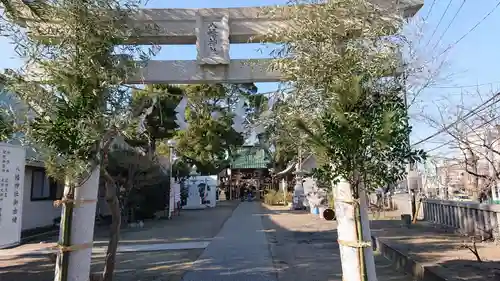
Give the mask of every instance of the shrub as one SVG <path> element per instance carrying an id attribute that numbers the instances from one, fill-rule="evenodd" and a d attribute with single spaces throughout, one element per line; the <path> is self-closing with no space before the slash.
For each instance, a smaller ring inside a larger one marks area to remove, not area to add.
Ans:
<path id="1" fill-rule="evenodd" d="M 278 191 L 272 190 L 265 194 L 264 199 L 264 203 L 270 205 L 279 205 L 284 203 L 284 195 L 282 191 Z M 287 200 L 288 202 L 288 198 L 287 196 Z"/>
<path id="2" fill-rule="evenodd" d="M 286 198 L 286 202 L 288 203 L 292 203 L 293 199 L 293 193 L 291 192 L 287 192 Z"/>

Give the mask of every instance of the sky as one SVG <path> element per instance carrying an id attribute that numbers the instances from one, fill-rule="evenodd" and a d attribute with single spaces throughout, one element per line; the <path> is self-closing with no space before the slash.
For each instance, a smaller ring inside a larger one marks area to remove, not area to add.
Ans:
<path id="1" fill-rule="evenodd" d="M 424 89 L 418 96 L 417 103 L 409 109 L 412 117 L 411 122 L 414 129 L 411 138 L 412 144 L 434 133 L 437 129 L 431 127 L 425 122 L 421 120 L 421 114 L 435 119 L 439 114 L 435 104 L 444 99 L 451 100 L 451 104 L 458 102 L 457 97 L 461 97 L 463 92 L 480 93 L 486 95 L 500 88 L 500 58 L 498 29 L 500 25 L 500 7 L 482 22 L 483 17 L 497 5 L 499 0 L 481 0 L 480 5 L 476 1 L 454 0 L 425 0 L 424 6 L 417 14 L 410 30 L 416 30 L 420 32 L 412 32 L 410 38 L 418 51 L 417 55 L 425 60 L 441 53 L 446 49 L 450 49 L 438 58 L 446 62 L 439 76 L 447 79 L 439 79 L 432 87 Z M 190 0 L 177 1 L 159 0 L 150 0 L 147 7 L 152 8 L 213 8 L 257 6 L 284 4 L 287 0 L 218 0 L 214 1 Z M 196 48 L 193 44 L 189 46 L 164 46 L 155 59 L 162 60 L 191 60 L 196 58 Z M 259 58 L 268 57 L 267 52 L 262 52 L 263 46 L 258 44 L 232 44 L 230 48 L 230 57 L 234 59 L 239 58 Z M 4 56 L 0 61 L 0 68 L 13 68 L 20 65 L 11 46 L 6 38 L 0 38 L 0 51 Z M 438 147 L 448 138 L 443 134 L 418 146 L 427 150 Z M 258 83 L 259 92 L 268 92 L 277 88 L 276 83 Z M 467 105 L 472 106 L 482 101 L 474 95 L 469 95 L 466 100 Z M 446 147 L 434 151 L 438 153 L 444 153 Z M 480 22 L 472 32 L 468 31 Z"/>

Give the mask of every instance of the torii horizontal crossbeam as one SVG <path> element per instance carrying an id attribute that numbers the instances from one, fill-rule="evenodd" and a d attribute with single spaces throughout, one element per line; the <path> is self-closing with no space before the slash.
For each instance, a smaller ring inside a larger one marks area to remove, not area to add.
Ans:
<path id="1" fill-rule="evenodd" d="M 140 70 L 138 75 L 126 81 L 131 84 L 152 84 L 157 83 L 182 84 L 210 84 L 223 82 L 228 83 L 242 83 L 265 82 L 280 82 L 284 79 L 280 73 L 271 71 L 269 67 L 271 59 L 235 59 L 230 61 L 229 65 L 208 65 L 200 66 L 197 61 L 193 60 L 171 61 L 160 61 L 154 60 L 149 62 L 145 67 Z"/>
<path id="2" fill-rule="evenodd" d="M 137 38 L 135 38 L 129 43 L 146 45 L 149 44 L 170 45 L 175 44 L 195 44 L 197 40 L 195 28 L 198 17 L 214 18 L 223 16 L 227 16 L 229 20 L 229 28 L 230 32 L 229 39 L 230 43 L 240 43 L 259 42 L 268 33 L 269 29 L 286 25 L 286 20 L 278 16 L 272 17 L 266 13 L 266 7 L 240 7 L 238 8 L 215 8 L 193 9 L 142 9 L 140 13 L 133 19 L 136 23 L 137 28 L 150 31 L 156 29 L 154 34 L 143 34 Z M 404 17 L 412 17 L 423 5 L 423 1 L 419 0 L 371 0 L 382 6 L 397 7 L 402 10 Z"/>

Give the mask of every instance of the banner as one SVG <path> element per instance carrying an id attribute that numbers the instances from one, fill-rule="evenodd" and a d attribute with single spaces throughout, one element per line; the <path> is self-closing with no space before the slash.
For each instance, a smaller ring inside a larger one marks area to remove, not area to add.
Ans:
<path id="1" fill-rule="evenodd" d="M 22 221 L 23 191 L 24 189 L 25 167 L 25 157 L 26 153 L 24 147 L 11 145 L 10 144 L 0 143 L 0 156 L 1 160 L 0 173 L 0 249 L 14 246 L 20 244 L 21 239 Z"/>

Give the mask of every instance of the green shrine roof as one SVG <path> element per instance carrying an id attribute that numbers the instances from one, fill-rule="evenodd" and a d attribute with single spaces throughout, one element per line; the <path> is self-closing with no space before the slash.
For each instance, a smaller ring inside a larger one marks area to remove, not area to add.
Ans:
<path id="1" fill-rule="evenodd" d="M 231 163 L 231 169 L 266 169 L 270 161 L 264 149 L 254 146 L 244 146 L 237 149 L 236 153 L 234 153 L 234 159 Z"/>

